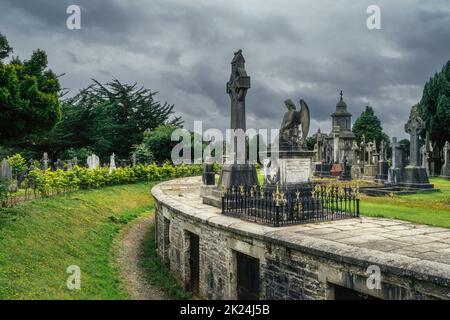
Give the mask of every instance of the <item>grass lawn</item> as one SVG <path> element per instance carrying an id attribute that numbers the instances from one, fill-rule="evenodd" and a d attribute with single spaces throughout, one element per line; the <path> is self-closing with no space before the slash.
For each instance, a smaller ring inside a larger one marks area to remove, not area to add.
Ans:
<path id="1" fill-rule="evenodd" d="M 434 187 L 441 190 L 439 192 L 421 193 L 410 195 L 401 195 L 393 197 L 369 197 L 365 196 L 361 198 L 360 209 L 362 215 L 380 217 L 394 218 L 424 224 L 450 228 L 450 180 L 441 178 L 431 178 L 430 182 L 436 186 Z"/>
<path id="2" fill-rule="evenodd" d="M 146 212 L 153 210 L 149 184 L 130 185 L 109 187 L 98 190 L 81 191 L 57 197 L 40 199 L 23 204 L 11 209 L 0 210 L 0 299 L 124 299 L 128 297 L 120 288 L 118 272 L 115 266 L 111 246 L 113 239 L 123 225 Z M 65 285 L 68 277 L 66 270 L 69 265 L 78 265 L 81 270 L 81 290 L 68 290 Z"/>

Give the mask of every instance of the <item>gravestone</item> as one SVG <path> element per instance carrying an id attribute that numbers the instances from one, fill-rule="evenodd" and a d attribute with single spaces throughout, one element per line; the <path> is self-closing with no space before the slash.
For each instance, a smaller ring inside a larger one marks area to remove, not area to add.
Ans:
<path id="1" fill-rule="evenodd" d="M 113 153 L 110 157 L 109 171 L 110 175 L 115 168 L 116 170 L 115 158 L 115 154 Z"/>
<path id="2" fill-rule="evenodd" d="M 11 181 L 12 179 L 12 168 L 11 166 L 6 159 L 3 159 L 0 165 L 0 181 Z"/>
<path id="3" fill-rule="evenodd" d="M 73 162 L 73 166 L 77 166 L 79 162 L 77 157 L 74 157 L 72 161 Z"/>
<path id="4" fill-rule="evenodd" d="M 227 84 L 226 89 L 230 99 L 231 117 L 231 130 L 239 130 L 246 131 L 246 97 L 248 89 L 250 89 L 250 78 L 245 69 L 245 60 L 241 50 L 237 50 L 234 54 L 231 64 L 231 72 L 230 79 Z M 245 155 L 238 154 L 242 148 L 238 148 L 236 138 L 231 151 L 229 162 L 224 164 L 222 167 L 217 190 L 221 190 L 222 187 L 227 187 L 243 185 L 249 186 L 254 185 L 259 185 L 255 165 L 247 163 Z M 238 160 L 245 160 L 245 163 L 238 163 Z"/>
<path id="5" fill-rule="evenodd" d="M 339 180 L 342 180 L 347 181 L 352 179 L 351 172 L 352 165 L 349 165 L 347 160 L 345 156 L 343 162 L 342 167 L 342 171 L 339 177 Z"/>
<path id="6" fill-rule="evenodd" d="M 136 166 L 137 162 L 137 158 L 136 153 L 132 153 L 131 162 L 132 160 L 132 165 L 133 167 Z"/>
<path id="7" fill-rule="evenodd" d="M 214 163 L 214 159 L 210 157 L 206 159 L 203 165 L 202 177 L 202 181 L 204 185 L 215 185 L 215 180 Z"/>
<path id="8" fill-rule="evenodd" d="M 93 154 L 89 156 L 88 156 L 87 160 L 87 164 L 89 169 L 95 169 L 99 167 L 100 161 L 99 157 L 97 155 Z"/>
<path id="9" fill-rule="evenodd" d="M 379 182 L 383 182 L 387 180 L 388 178 L 388 174 L 389 166 L 387 160 L 387 149 L 385 143 L 385 141 L 381 141 L 380 146 L 380 151 L 379 160 L 377 165 L 378 169 L 376 178 Z"/>
<path id="10" fill-rule="evenodd" d="M 405 125 L 405 132 L 410 135 L 410 161 L 409 165 L 405 167 L 403 180 L 401 184 L 406 187 L 419 188 L 433 188 L 433 185 L 430 184 L 426 170 L 420 166 L 420 160 L 419 137 L 422 132 L 425 128 L 425 123 L 419 115 L 418 106 L 416 105 L 411 108 L 410 116 L 408 121 Z"/>
<path id="11" fill-rule="evenodd" d="M 300 190 L 308 186 L 312 179 L 312 171 L 314 152 L 306 149 L 306 139 L 309 131 L 310 121 L 310 115 L 309 108 L 304 100 L 300 100 L 300 110 L 297 112 L 295 104 L 289 99 L 284 102 L 288 110 L 284 114 L 280 129 L 278 147 L 275 143 L 271 151 L 271 161 L 272 167 L 278 168 L 277 176 L 278 178 L 276 182 L 283 188 L 296 188 Z"/>
<path id="12" fill-rule="evenodd" d="M 402 146 L 398 142 L 396 137 L 392 137 L 392 141 L 391 145 L 392 151 L 392 164 L 388 171 L 388 184 L 394 185 L 398 185 L 402 181 L 404 166 L 404 150 Z"/>
<path id="13" fill-rule="evenodd" d="M 364 165 L 364 174 L 363 172 L 364 177 L 363 178 L 367 180 L 373 180 L 375 177 L 377 173 L 376 156 L 377 158 L 376 147 L 376 143 L 375 141 L 373 142 L 369 142 L 366 146 L 366 151 L 368 156 L 367 161 Z"/>
<path id="14" fill-rule="evenodd" d="M 42 166 L 41 168 L 42 170 L 46 170 L 48 169 L 49 161 L 48 154 L 49 153 L 45 152 L 43 153 L 43 157 L 41 161 Z"/>
<path id="15" fill-rule="evenodd" d="M 441 174 L 444 177 L 450 178 L 450 144 L 447 140 L 446 142 L 443 149 L 443 151 L 444 163 L 442 167 Z"/>

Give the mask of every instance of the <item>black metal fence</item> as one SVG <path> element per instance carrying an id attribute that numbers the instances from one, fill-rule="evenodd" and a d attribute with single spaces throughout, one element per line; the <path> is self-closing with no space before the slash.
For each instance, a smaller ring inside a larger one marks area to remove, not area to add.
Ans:
<path id="1" fill-rule="evenodd" d="M 336 220 L 350 218 L 359 217 L 359 187 L 349 186 L 315 185 L 311 191 L 280 191 L 277 186 L 276 190 L 257 186 L 243 186 L 227 188 L 222 188 L 222 214 L 277 227 L 282 226 L 314 222 Z"/>

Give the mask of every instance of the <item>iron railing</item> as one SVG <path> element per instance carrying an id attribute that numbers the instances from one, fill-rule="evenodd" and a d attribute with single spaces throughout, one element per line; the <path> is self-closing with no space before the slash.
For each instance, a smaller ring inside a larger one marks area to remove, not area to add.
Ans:
<path id="1" fill-rule="evenodd" d="M 272 188 L 268 188 L 257 186 L 242 186 L 227 188 L 222 187 L 222 214 L 277 227 L 296 224 L 344 219 L 349 218 L 359 217 L 359 186 L 348 186 L 324 185 L 316 184 L 312 189 L 300 191 L 293 190 L 287 191 L 280 191 L 280 187 Z"/>

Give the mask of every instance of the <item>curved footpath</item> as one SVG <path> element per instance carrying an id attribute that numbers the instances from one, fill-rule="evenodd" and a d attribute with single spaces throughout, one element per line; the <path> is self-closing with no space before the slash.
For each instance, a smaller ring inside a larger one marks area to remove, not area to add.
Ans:
<path id="1" fill-rule="evenodd" d="M 150 228 L 154 223 L 154 215 L 152 214 L 139 219 L 133 223 L 122 232 L 119 238 L 119 244 L 117 260 L 119 265 L 120 273 L 125 289 L 133 300 L 166 300 L 167 298 L 160 288 L 158 288 L 148 282 L 145 276 L 145 270 L 143 270 L 139 263 L 143 255 L 143 245 L 144 239 Z"/>

